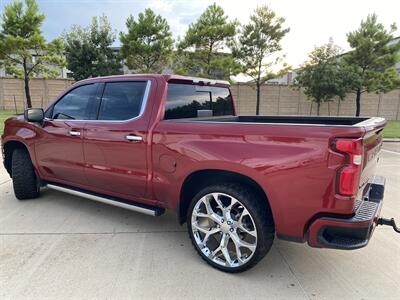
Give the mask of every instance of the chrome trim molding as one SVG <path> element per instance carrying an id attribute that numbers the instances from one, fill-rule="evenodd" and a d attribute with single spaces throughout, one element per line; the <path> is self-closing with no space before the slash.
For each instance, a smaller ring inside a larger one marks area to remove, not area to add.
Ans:
<path id="1" fill-rule="evenodd" d="M 79 131 L 75 131 L 71 130 L 70 132 L 69 130 L 69 135 L 72 136 L 80 136 L 81 134 L 81 132 Z"/>
<path id="2" fill-rule="evenodd" d="M 136 142 L 143 141 L 143 137 L 135 135 L 127 135 L 126 138 L 129 142 L 130 141 Z"/>
<path id="3" fill-rule="evenodd" d="M 155 210 L 153 210 L 137 206 L 133 204 L 128 204 L 124 203 L 98 196 L 86 193 L 60 186 L 51 184 L 47 184 L 48 188 L 66 193 L 76 196 L 82 197 L 91 200 L 118 207 L 137 212 L 152 216 L 156 216 L 157 215 Z"/>
<path id="4" fill-rule="evenodd" d="M 149 94 L 150 93 L 151 81 L 149 80 L 147 80 L 147 83 L 145 91 L 142 102 L 140 112 L 138 117 L 142 116 L 144 112 L 147 105 Z"/>
<path id="5" fill-rule="evenodd" d="M 72 119 L 54 119 L 44 118 L 45 121 L 66 122 L 91 122 L 112 123 L 122 123 L 129 122 L 136 119 L 140 118 L 144 113 L 145 109 L 146 109 L 151 85 L 151 80 L 147 80 L 147 82 L 140 110 L 139 115 L 130 119 L 124 120 L 104 120 L 82 119 L 78 120 Z M 104 84 L 110 83 L 108 82 L 108 81 L 104 82 Z M 136 81 L 141 81 L 143 82 L 145 80 L 138 80 Z M 114 82 L 116 81 L 110 81 L 110 82 Z M 126 81 L 124 82 L 128 82 L 130 81 Z M 133 79 L 132 82 L 134 81 Z"/>

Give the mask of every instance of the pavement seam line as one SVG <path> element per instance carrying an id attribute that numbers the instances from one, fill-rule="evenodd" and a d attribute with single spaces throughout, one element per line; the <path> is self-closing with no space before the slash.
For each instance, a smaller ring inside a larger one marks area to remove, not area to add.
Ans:
<path id="1" fill-rule="evenodd" d="M 11 179 L 8 179 L 8 180 L 1 182 L 0 185 L 6 184 L 7 183 L 11 181 Z"/>
<path id="2" fill-rule="evenodd" d="M 63 237 L 59 236 L 43 253 L 40 254 L 38 258 L 28 270 L 22 274 L 22 278 L 20 278 L 20 281 L 16 286 L 11 293 L 12 293 L 12 297 L 10 297 L 10 299 L 14 299 L 18 298 L 17 295 L 19 294 L 26 284 L 32 277 L 39 267 L 44 263 L 46 259 L 53 251 L 56 246 L 62 241 Z"/>
<path id="3" fill-rule="evenodd" d="M 398 152 L 388 150 L 382 149 L 381 151 L 393 154 L 400 155 L 400 153 Z"/>
<path id="4" fill-rule="evenodd" d="M 277 251 L 286 265 L 290 271 L 292 275 L 293 275 L 301 289 L 304 295 L 307 299 L 311 300 L 311 298 L 307 293 L 305 289 L 301 283 L 299 279 L 295 273 L 293 269 L 288 262 L 277 246 L 274 245 L 274 247 Z"/>

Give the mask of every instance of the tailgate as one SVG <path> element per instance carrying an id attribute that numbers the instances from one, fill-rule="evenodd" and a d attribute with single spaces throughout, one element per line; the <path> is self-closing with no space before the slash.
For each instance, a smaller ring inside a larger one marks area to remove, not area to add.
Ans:
<path id="1" fill-rule="evenodd" d="M 379 155 L 381 148 L 383 140 L 383 130 L 386 123 L 385 119 L 381 118 L 371 118 L 367 120 L 356 125 L 364 126 L 365 132 L 363 139 L 363 158 L 362 169 L 359 186 L 361 190 L 369 180 L 371 178 L 375 175 L 375 171 L 377 163 L 379 159 Z"/>

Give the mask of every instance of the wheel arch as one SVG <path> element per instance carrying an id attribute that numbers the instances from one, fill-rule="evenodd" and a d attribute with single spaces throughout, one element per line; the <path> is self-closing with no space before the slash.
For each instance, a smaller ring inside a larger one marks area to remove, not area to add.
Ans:
<path id="1" fill-rule="evenodd" d="M 15 149 L 25 149 L 30 156 L 32 161 L 32 158 L 28 148 L 23 142 L 16 140 L 10 140 L 5 143 L 3 147 L 4 155 L 4 165 L 7 171 L 12 178 L 11 166 L 12 160 L 12 155 Z"/>
<path id="2" fill-rule="evenodd" d="M 208 185 L 226 182 L 233 182 L 248 186 L 262 198 L 271 211 L 272 217 L 274 219 L 274 213 L 267 195 L 261 185 L 254 179 L 246 175 L 237 172 L 218 169 L 203 169 L 201 170 L 197 170 L 189 174 L 185 179 L 181 187 L 179 202 L 177 210 L 179 223 L 181 224 L 185 223 L 187 211 L 191 200 L 200 190 Z"/>

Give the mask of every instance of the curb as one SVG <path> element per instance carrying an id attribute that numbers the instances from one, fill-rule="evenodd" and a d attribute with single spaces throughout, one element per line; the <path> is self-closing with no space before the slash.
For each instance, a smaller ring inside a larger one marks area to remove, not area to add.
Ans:
<path id="1" fill-rule="evenodd" d="M 386 142 L 400 142 L 400 138 L 383 138 L 383 141 Z"/>

